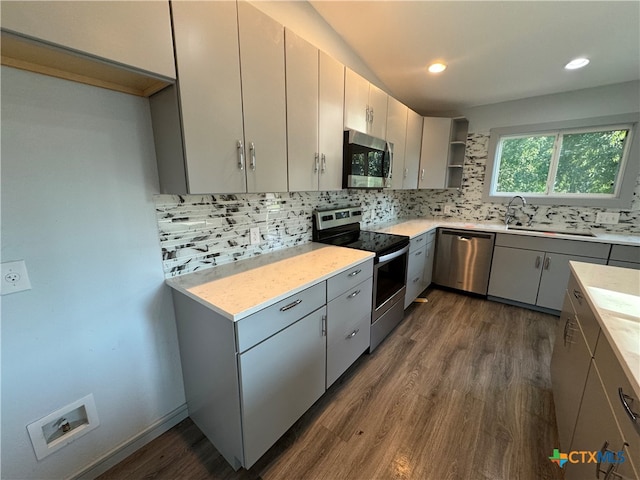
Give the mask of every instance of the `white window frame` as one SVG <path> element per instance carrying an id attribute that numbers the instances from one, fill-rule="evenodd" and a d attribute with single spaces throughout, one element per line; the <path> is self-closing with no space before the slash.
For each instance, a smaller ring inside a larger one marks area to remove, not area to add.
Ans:
<path id="1" fill-rule="evenodd" d="M 546 124 L 492 129 L 490 138 L 483 197 L 484 202 L 506 203 L 515 195 L 522 195 L 531 199 L 535 204 L 550 205 L 589 206 L 608 208 L 630 208 L 637 176 L 640 170 L 640 158 L 636 131 L 640 114 L 629 114 Z M 562 193 L 553 191 L 559 161 L 562 135 L 577 133 L 585 133 L 610 130 L 628 129 L 629 133 L 625 144 L 613 194 Z M 511 138 L 523 138 L 533 136 L 555 136 L 553 151 L 544 193 L 516 192 L 495 192 L 500 163 L 502 139 Z"/>

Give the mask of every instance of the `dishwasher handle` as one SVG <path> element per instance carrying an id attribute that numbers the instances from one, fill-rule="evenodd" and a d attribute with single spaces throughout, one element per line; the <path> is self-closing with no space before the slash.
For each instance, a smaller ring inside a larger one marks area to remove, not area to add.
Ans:
<path id="1" fill-rule="evenodd" d="M 494 235 L 489 233 L 472 232 L 457 230 L 452 230 L 442 229 L 441 232 L 442 235 L 448 235 L 457 236 L 461 240 L 470 240 L 474 238 L 477 238 L 491 240 L 494 238 Z"/>

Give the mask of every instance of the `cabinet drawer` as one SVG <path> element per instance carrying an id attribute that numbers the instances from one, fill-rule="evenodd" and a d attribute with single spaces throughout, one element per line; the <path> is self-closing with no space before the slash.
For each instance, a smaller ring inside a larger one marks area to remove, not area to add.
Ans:
<path id="1" fill-rule="evenodd" d="M 236 335 L 237 351 L 242 352 L 248 349 L 310 313 L 319 308 L 326 303 L 325 288 L 325 282 L 321 282 L 258 312 L 236 322 Z"/>
<path id="2" fill-rule="evenodd" d="M 623 405 L 619 389 L 626 395 L 624 399 L 631 411 L 640 414 L 640 399 L 637 394 L 632 388 L 630 383 L 607 339 L 603 336 L 598 343 L 595 358 L 595 362 L 601 375 L 603 384 L 617 421 L 622 431 L 624 439 L 629 445 L 628 449 L 637 472 L 640 467 L 640 418 L 634 423 Z"/>
<path id="3" fill-rule="evenodd" d="M 576 240 L 536 237 L 514 234 L 497 234 L 496 237 L 495 245 L 516 248 L 573 255 L 607 259 L 609 254 L 610 248 L 609 244 L 600 243 Z"/>
<path id="4" fill-rule="evenodd" d="M 640 263 L 640 246 L 624 245 L 612 245 L 611 251 L 610 260 L 613 260 L 629 262 Z"/>
<path id="5" fill-rule="evenodd" d="M 593 356 L 595 351 L 600 331 L 600 326 L 584 296 L 582 290 L 574 276 L 570 275 L 569 281 L 567 287 L 567 295 L 570 300 L 577 318 L 579 326 L 586 342 L 591 355 Z"/>
<path id="6" fill-rule="evenodd" d="M 333 325 L 337 320 L 338 324 L 343 323 L 348 319 L 359 319 L 366 315 L 370 316 L 372 307 L 372 292 L 373 280 L 370 276 L 365 281 L 354 286 L 338 297 L 332 300 L 328 304 L 328 319 Z"/>
<path id="7" fill-rule="evenodd" d="M 427 238 L 427 233 L 420 235 L 411 239 L 410 242 L 410 252 L 419 249 L 423 247 L 428 243 Z"/>
<path id="8" fill-rule="evenodd" d="M 329 301 L 333 299 L 362 282 L 367 278 L 373 276 L 373 259 L 369 259 L 341 273 L 334 276 L 327 280 L 327 300 Z"/>
<path id="9" fill-rule="evenodd" d="M 338 321 L 334 322 L 335 319 L 328 316 L 327 324 L 327 361 L 326 384 L 327 388 L 335 382 L 357 359 L 361 354 L 369 348 L 370 344 L 370 329 L 371 321 L 370 314 L 366 314 L 361 319 L 342 317 L 343 322 Z"/>

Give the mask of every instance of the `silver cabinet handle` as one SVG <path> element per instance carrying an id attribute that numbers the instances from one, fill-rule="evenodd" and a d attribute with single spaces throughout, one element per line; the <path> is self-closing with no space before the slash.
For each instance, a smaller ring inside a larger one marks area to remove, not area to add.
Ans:
<path id="1" fill-rule="evenodd" d="M 571 318 L 572 317 L 568 316 L 564 327 L 563 338 L 565 348 L 568 344 L 572 344 L 576 343 L 571 341 L 571 337 L 569 336 L 570 332 L 573 332 L 579 330 L 575 328 L 571 322 Z"/>
<path id="2" fill-rule="evenodd" d="M 424 167 L 422 170 L 421 168 L 421 180 L 424 180 L 425 171 Z"/>
<path id="3" fill-rule="evenodd" d="M 238 167 L 240 170 L 244 170 L 244 166 L 245 162 L 244 157 L 244 149 L 243 142 L 240 140 L 237 141 L 238 159 Z"/>
<path id="4" fill-rule="evenodd" d="M 326 170 L 326 155 L 323 153 L 321 156 L 321 161 L 322 165 L 321 167 L 321 171 L 323 174 Z"/>
<path id="5" fill-rule="evenodd" d="M 535 269 L 538 269 L 540 267 L 541 261 L 541 257 L 539 256 L 536 257 L 535 265 Z"/>
<path id="6" fill-rule="evenodd" d="M 251 160 L 250 165 L 252 170 L 256 170 L 256 152 L 255 145 L 252 141 L 250 144 L 250 154 Z"/>
<path id="7" fill-rule="evenodd" d="M 601 460 L 604 459 L 609 458 L 613 460 L 617 460 L 617 453 L 608 449 L 609 444 L 608 441 L 605 441 L 600 451 L 596 465 L 596 478 L 599 479 L 600 477 L 600 473 L 604 473 L 604 480 L 609 480 L 614 476 L 621 479 L 624 477 L 616 472 L 621 462 L 612 462 L 606 470 L 601 470 Z M 624 447 L 630 445 L 626 442 L 624 442 L 621 451 Z"/>
<path id="8" fill-rule="evenodd" d="M 634 398 L 628 395 L 624 394 L 622 387 L 619 387 L 618 391 L 620 400 L 626 413 L 634 424 L 638 424 L 638 420 L 639 414 L 633 411 L 630 404 L 634 402 Z"/>
<path id="9" fill-rule="evenodd" d="M 354 338 L 359 332 L 359 329 L 356 329 L 344 338 L 347 340 Z"/>
<path id="10" fill-rule="evenodd" d="M 354 277 L 358 275 L 363 270 L 359 269 L 357 270 L 352 272 L 347 275 L 350 277 Z"/>
<path id="11" fill-rule="evenodd" d="M 410 169 L 406 168 L 404 170 L 404 174 L 403 178 L 407 178 L 408 176 L 408 170 Z"/>
<path id="12" fill-rule="evenodd" d="M 347 298 L 351 299 L 352 298 L 356 297 L 361 291 L 360 290 L 356 290 L 356 291 L 350 294 Z"/>
<path id="13" fill-rule="evenodd" d="M 550 263 L 550 257 L 545 257 L 544 265 L 544 269 L 547 270 L 549 269 Z"/>
<path id="14" fill-rule="evenodd" d="M 370 122 L 373 126 L 374 120 L 374 109 L 372 108 L 370 108 Z"/>
<path id="15" fill-rule="evenodd" d="M 423 252 L 421 251 L 419 251 L 415 253 L 415 256 L 418 256 L 422 254 Z"/>
<path id="16" fill-rule="evenodd" d="M 419 237 L 416 241 L 416 243 L 424 241 L 425 238 L 423 237 Z"/>
<path id="17" fill-rule="evenodd" d="M 369 124 L 370 122 L 370 110 L 368 104 L 366 107 L 366 123 Z"/>
<path id="18" fill-rule="evenodd" d="M 319 170 L 319 154 L 317 153 L 315 153 L 315 157 L 314 172 L 318 172 Z"/>
<path id="19" fill-rule="evenodd" d="M 327 334 L 327 317 L 326 315 L 322 315 L 322 325 L 321 329 L 322 333 L 322 336 L 326 336 Z"/>
<path id="20" fill-rule="evenodd" d="M 573 291 L 573 296 L 577 299 L 580 304 L 582 304 L 583 295 L 582 294 L 579 290 L 575 289 Z"/>
<path id="21" fill-rule="evenodd" d="M 420 277 L 416 277 L 413 281 L 413 283 L 417 283 L 420 279 Z"/>
<path id="22" fill-rule="evenodd" d="M 287 305 L 280 308 L 280 312 L 281 310 L 283 312 L 293 308 L 303 302 L 301 301 L 303 300 L 299 299 Z"/>

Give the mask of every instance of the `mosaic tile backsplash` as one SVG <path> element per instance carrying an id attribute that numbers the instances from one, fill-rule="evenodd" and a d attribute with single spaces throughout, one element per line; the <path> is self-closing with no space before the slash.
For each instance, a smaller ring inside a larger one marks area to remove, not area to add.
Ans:
<path id="1" fill-rule="evenodd" d="M 155 195 L 155 201 L 165 277 L 171 277 L 281 249 L 309 242 L 312 238 L 312 213 L 313 209 L 359 205 L 363 207 L 362 227 L 410 217 L 444 218 L 463 221 L 502 222 L 506 205 L 482 202 L 482 197 L 489 136 L 470 133 L 467 143 L 462 189 L 458 190 L 434 190 L 374 191 L 345 190 L 332 192 L 305 192 L 217 195 Z M 523 223 L 530 221 L 533 227 L 573 229 L 632 234 L 640 234 L 640 176 L 636 184 L 631 210 L 554 206 L 538 206 L 529 202 L 523 211 Z M 620 222 L 616 225 L 601 225 L 594 223 L 598 211 L 620 212 Z M 261 240 L 258 245 L 250 245 L 250 231 L 252 227 L 259 227 Z M 453 206 L 452 215 L 443 216 L 444 204 Z"/>

